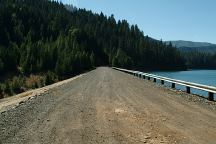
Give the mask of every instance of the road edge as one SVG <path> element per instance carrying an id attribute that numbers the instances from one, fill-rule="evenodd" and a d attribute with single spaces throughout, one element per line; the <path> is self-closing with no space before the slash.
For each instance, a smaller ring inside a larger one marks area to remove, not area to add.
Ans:
<path id="1" fill-rule="evenodd" d="M 84 73 L 68 79 L 54 83 L 50 85 L 48 85 L 44 87 L 27 91 L 10 97 L 6 98 L 0 100 L 0 113 L 3 113 L 9 110 L 17 107 L 21 104 L 25 103 L 26 101 L 31 100 L 37 97 L 37 96 L 41 96 L 46 93 L 48 92 L 54 88 L 64 85 L 72 81 L 82 77 L 87 74 L 85 73 Z"/>

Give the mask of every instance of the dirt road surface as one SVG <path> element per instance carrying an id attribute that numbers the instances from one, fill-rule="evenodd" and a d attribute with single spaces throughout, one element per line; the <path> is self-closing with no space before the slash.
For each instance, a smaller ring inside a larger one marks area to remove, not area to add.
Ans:
<path id="1" fill-rule="evenodd" d="M 0 144 L 8 144 L 12 143 L 17 144 L 133 144 L 138 143 L 159 144 L 163 143 L 168 144 L 216 144 L 216 111 L 213 107 L 209 107 L 208 103 L 202 103 L 198 101 L 187 99 L 182 93 L 173 91 L 157 86 L 151 82 L 139 79 L 130 75 L 105 67 L 100 67 L 68 83 L 53 89 L 41 95 L 27 101 L 14 108 L 8 110 L 0 114 Z"/>

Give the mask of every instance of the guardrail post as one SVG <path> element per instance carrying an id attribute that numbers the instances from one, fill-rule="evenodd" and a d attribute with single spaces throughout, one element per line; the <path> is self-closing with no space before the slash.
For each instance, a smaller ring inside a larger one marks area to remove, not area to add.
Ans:
<path id="1" fill-rule="evenodd" d="M 175 88 L 175 83 L 172 83 L 172 86 L 170 87 Z"/>
<path id="2" fill-rule="evenodd" d="M 190 87 L 188 86 L 186 86 L 186 92 L 189 93 L 190 93 Z"/>
<path id="3" fill-rule="evenodd" d="M 161 80 L 161 84 L 163 85 L 164 84 L 164 80 Z"/>
<path id="4" fill-rule="evenodd" d="M 156 78 L 154 78 L 154 82 L 156 82 Z"/>
<path id="5" fill-rule="evenodd" d="M 148 80 L 150 80 L 150 77 L 148 77 Z"/>
<path id="6" fill-rule="evenodd" d="M 208 94 L 208 100 L 210 101 L 214 101 L 214 93 L 210 92 Z"/>

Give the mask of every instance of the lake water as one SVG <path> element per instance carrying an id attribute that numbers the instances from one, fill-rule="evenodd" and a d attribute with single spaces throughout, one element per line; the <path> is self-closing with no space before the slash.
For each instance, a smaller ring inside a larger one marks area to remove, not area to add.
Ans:
<path id="1" fill-rule="evenodd" d="M 211 86 L 215 86 L 216 88 L 216 70 L 192 70 L 188 71 L 184 71 L 168 72 L 149 72 L 156 75 L 163 76 L 175 79 L 187 81 L 189 82 L 193 82 L 197 83 Z M 207 97 L 208 95 L 208 93 L 204 91 L 199 90 L 191 89 L 191 92 L 197 94 Z M 176 85 L 178 86 L 175 87 L 178 89 L 185 90 L 185 87 Z M 164 85 L 169 86 L 172 84 L 167 83 Z M 216 98 L 216 94 L 214 94 L 214 98 Z"/>

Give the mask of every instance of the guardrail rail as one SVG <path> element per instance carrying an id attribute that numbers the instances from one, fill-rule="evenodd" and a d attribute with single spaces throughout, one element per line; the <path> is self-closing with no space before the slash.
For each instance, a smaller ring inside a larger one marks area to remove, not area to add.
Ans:
<path id="1" fill-rule="evenodd" d="M 112 68 L 126 73 L 131 74 L 140 78 L 146 79 L 150 80 L 153 79 L 153 82 L 157 82 L 158 79 L 162 85 L 166 82 L 171 83 L 171 87 L 174 88 L 178 85 L 184 86 L 186 87 L 186 91 L 187 93 L 191 93 L 191 88 L 192 88 L 208 92 L 208 100 L 210 101 L 214 101 L 214 95 L 216 92 L 216 87 L 212 86 L 205 85 L 201 84 L 194 83 L 180 80 L 173 79 L 165 77 L 152 74 L 142 72 L 138 71 L 129 70 L 115 67 Z"/>

